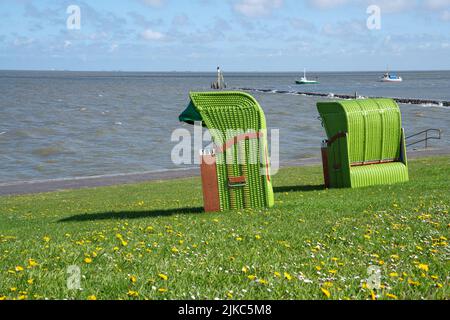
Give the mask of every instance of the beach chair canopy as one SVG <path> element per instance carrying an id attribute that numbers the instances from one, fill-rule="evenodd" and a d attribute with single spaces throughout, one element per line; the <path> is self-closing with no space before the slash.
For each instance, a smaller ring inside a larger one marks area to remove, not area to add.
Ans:
<path id="1" fill-rule="evenodd" d="M 198 121 L 202 121 L 204 126 L 209 129 L 216 147 L 217 169 L 217 178 L 219 186 L 220 205 L 222 210 L 233 209 L 271 207 L 274 203 L 274 199 L 270 173 L 265 115 L 257 101 L 251 95 L 241 92 L 194 92 L 190 94 L 190 103 L 184 112 L 179 117 L 180 121 L 191 124 Z"/>
<path id="2" fill-rule="evenodd" d="M 203 124 L 203 119 L 199 112 L 197 110 L 194 104 L 191 102 L 186 109 L 179 117 L 180 122 L 184 122 L 193 125 L 197 122 L 202 122 Z"/>
<path id="3" fill-rule="evenodd" d="M 393 99 L 357 99 L 318 103 L 317 107 L 322 119 L 328 138 L 328 150 L 330 177 L 333 186 L 340 187 L 358 187 L 376 184 L 384 184 L 407 181 L 408 177 L 406 154 L 400 109 Z"/>

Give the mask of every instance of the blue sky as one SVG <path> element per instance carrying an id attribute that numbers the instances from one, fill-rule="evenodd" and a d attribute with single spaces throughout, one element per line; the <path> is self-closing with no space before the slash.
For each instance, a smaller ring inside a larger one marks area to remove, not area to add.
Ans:
<path id="1" fill-rule="evenodd" d="M 213 71 L 218 64 L 228 71 L 297 71 L 306 68 L 317 71 L 368 70 L 384 70 L 388 64 L 393 70 L 412 70 L 450 69 L 450 0 L 203 0 L 68 0 L 1 0 L 0 5 L 0 69 L 26 69 L 156 71 Z M 68 16 L 66 10 L 69 5 L 78 5 L 81 10 L 81 30 L 68 30 L 66 24 Z M 372 3 L 381 7 L 381 30 L 368 30 L 366 22 L 369 16 L 367 9 Z"/>

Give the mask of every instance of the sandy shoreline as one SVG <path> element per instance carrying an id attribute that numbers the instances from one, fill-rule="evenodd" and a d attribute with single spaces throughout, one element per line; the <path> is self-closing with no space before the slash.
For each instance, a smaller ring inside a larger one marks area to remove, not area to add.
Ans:
<path id="1" fill-rule="evenodd" d="M 139 183 L 143 182 L 160 181 L 195 177 L 199 176 L 199 168 L 190 168 L 184 169 L 168 171 L 149 172 L 139 173 L 110 175 L 50 180 L 32 181 L 25 181 L 6 183 L 0 183 L 0 196 L 21 195 L 43 193 L 57 191 L 102 187 Z M 408 152 L 408 158 L 413 159 L 450 154 L 450 150 L 438 149 L 430 149 L 426 150 L 416 150 Z M 309 158 L 307 159 L 301 159 L 282 163 L 281 167 L 296 167 L 312 165 L 320 165 L 322 161 L 318 158 Z"/>

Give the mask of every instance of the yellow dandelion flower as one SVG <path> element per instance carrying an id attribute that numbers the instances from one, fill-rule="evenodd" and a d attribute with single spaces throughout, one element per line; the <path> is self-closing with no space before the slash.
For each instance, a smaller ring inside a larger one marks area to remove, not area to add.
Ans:
<path id="1" fill-rule="evenodd" d="M 227 292 L 227 296 L 230 300 L 231 298 L 232 300 L 233 296 L 232 292 Z"/>
<path id="2" fill-rule="evenodd" d="M 179 253 L 179 251 L 176 247 L 172 247 L 171 250 L 171 252 L 177 254 L 175 253 Z"/>
<path id="3" fill-rule="evenodd" d="M 293 279 L 291 275 L 289 273 L 285 272 L 284 273 L 284 278 L 289 281 L 291 281 Z"/>
<path id="4" fill-rule="evenodd" d="M 15 287 L 11 287 L 10 290 L 12 292 L 16 292 L 17 290 L 17 288 Z"/>
<path id="5" fill-rule="evenodd" d="M 16 272 L 20 272 L 24 270 L 25 269 L 21 266 L 16 266 L 15 269 Z"/>
<path id="6" fill-rule="evenodd" d="M 244 266 L 241 271 L 244 273 L 248 273 L 249 269 L 248 266 Z"/>
<path id="7" fill-rule="evenodd" d="M 332 274 L 336 274 L 337 272 L 337 270 L 336 270 L 332 269 L 334 270 L 329 270 L 329 273 Z"/>
<path id="8" fill-rule="evenodd" d="M 126 247 L 128 244 L 128 242 L 124 240 L 122 240 L 121 243 L 122 246 Z"/>
<path id="9" fill-rule="evenodd" d="M 139 295 L 140 294 L 136 291 L 129 290 L 127 294 L 129 297 L 138 297 Z"/>
<path id="10" fill-rule="evenodd" d="M 254 275 L 249 275 L 248 278 L 249 280 L 254 281 L 257 277 Z"/>
<path id="11" fill-rule="evenodd" d="M 43 238 L 44 242 L 48 242 L 52 239 L 48 236 L 44 236 Z"/>
<path id="12" fill-rule="evenodd" d="M 408 284 L 412 286 L 418 286 L 421 284 L 417 281 L 413 281 L 412 279 L 408 279 Z"/>
<path id="13" fill-rule="evenodd" d="M 372 289 L 371 291 L 371 300 L 375 301 L 376 299 L 377 301 L 377 297 L 374 291 Z"/>
<path id="14" fill-rule="evenodd" d="M 160 273 L 162 274 L 157 275 L 164 281 L 167 281 L 168 280 L 168 276 L 164 274 Z"/>
<path id="15" fill-rule="evenodd" d="M 333 283 L 331 282 L 326 282 L 322 285 L 326 288 L 329 288 L 333 287 Z"/>
<path id="16" fill-rule="evenodd" d="M 157 290 L 159 291 L 157 292 L 164 293 L 165 293 L 169 290 L 166 288 L 161 288 Z"/>
<path id="17" fill-rule="evenodd" d="M 0 301 L 2 301 L 6 300 L 6 296 L 2 295 L 0 295 Z"/>
<path id="18" fill-rule="evenodd" d="M 130 281 L 130 282 L 135 283 L 137 282 L 137 277 L 133 275 L 132 275 L 129 277 Z"/>
<path id="19" fill-rule="evenodd" d="M 389 274 L 390 277 L 395 278 L 399 276 L 398 273 L 394 272 L 393 272 Z"/>
<path id="20" fill-rule="evenodd" d="M 242 237 L 238 237 L 237 236 L 236 241 L 243 241 L 243 238 Z"/>
<path id="21" fill-rule="evenodd" d="M 91 264 L 93 262 L 91 258 L 87 257 L 84 259 L 84 262 L 87 264 Z"/>
<path id="22" fill-rule="evenodd" d="M 331 295 L 330 291 L 324 288 L 321 288 L 322 293 L 328 298 L 332 297 L 331 296 Z"/>
<path id="23" fill-rule="evenodd" d="M 317 266 L 314 268 L 318 271 L 321 271 L 322 269 L 322 267 L 321 266 Z"/>
<path id="24" fill-rule="evenodd" d="M 262 285 L 268 285 L 269 284 L 267 280 L 261 279 L 259 279 L 258 282 L 259 283 Z"/>
<path id="25" fill-rule="evenodd" d="M 263 238 L 259 235 L 255 235 L 255 239 L 257 240 L 261 240 L 259 239 Z"/>
<path id="26" fill-rule="evenodd" d="M 430 277 L 434 280 L 438 280 L 440 278 L 436 275 L 433 275 Z"/>
<path id="27" fill-rule="evenodd" d="M 278 272 L 274 272 L 274 276 L 278 278 L 282 277 L 280 276 L 282 275 Z"/>
<path id="28" fill-rule="evenodd" d="M 92 301 L 98 300 L 96 299 L 98 298 L 94 295 L 91 295 L 87 297 L 87 300 Z"/>
<path id="29" fill-rule="evenodd" d="M 30 286 L 31 285 L 34 283 L 34 279 L 28 279 L 27 282 Z"/>
<path id="30" fill-rule="evenodd" d="M 398 300 L 398 297 L 396 295 L 392 294 L 388 294 L 390 293 L 386 294 L 387 297 L 391 299 Z"/>
<path id="31" fill-rule="evenodd" d="M 424 271 L 427 272 L 429 271 L 429 266 L 426 264 L 419 264 L 418 267 L 419 269 Z"/>
<path id="32" fill-rule="evenodd" d="M 26 300 L 27 299 L 27 295 L 19 295 L 18 300 Z"/>
<path id="33" fill-rule="evenodd" d="M 378 264 L 379 262 L 379 266 L 380 264 L 381 266 L 385 264 L 386 263 L 382 260 L 379 260 Z"/>
<path id="34" fill-rule="evenodd" d="M 28 265 L 30 268 L 33 267 L 37 266 L 38 264 L 36 260 L 32 259 L 28 259 Z"/>

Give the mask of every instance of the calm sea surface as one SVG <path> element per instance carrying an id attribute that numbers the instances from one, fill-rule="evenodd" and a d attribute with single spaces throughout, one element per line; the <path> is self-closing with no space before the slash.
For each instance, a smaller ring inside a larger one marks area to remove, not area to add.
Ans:
<path id="1" fill-rule="evenodd" d="M 32 72 L 0 71 L 0 183 L 13 181 L 51 179 L 177 169 L 184 168 L 171 163 L 171 151 L 175 144 L 170 140 L 173 130 L 180 127 L 191 128 L 178 122 L 178 116 L 188 103 L 188 91 L 209 90 L 210 83 L 214 80 L 214 74 L 184 73 Z M 359 95 L 450 100 L 450 72 L 403 72 L 404 82 L 400 84 L 384 84 L 376 81 L 382 73 L 329 73 L 309 74 L 310 78 L 319 77 L 321 85 L 309 87 L 293 86 L 296 74 L 230 73 L 225 75 L 229 87 L 244 87 L 351 94 L 357 91 Z M 295 95 L 254 93 L 265 112 L 269 128 L 281 128 L 281 162 L 304 158 L 320 156 L 320 143 L 324 136 L 315 106 L 316 102 L 325 99 Z M 432 142 L 433 147 L 450 149 L 450 108 L 434 106 L 402 105 L 403 121 L 408 135 L 429 128 L 440 128 L 444 130 L 444 140 Z"/>

